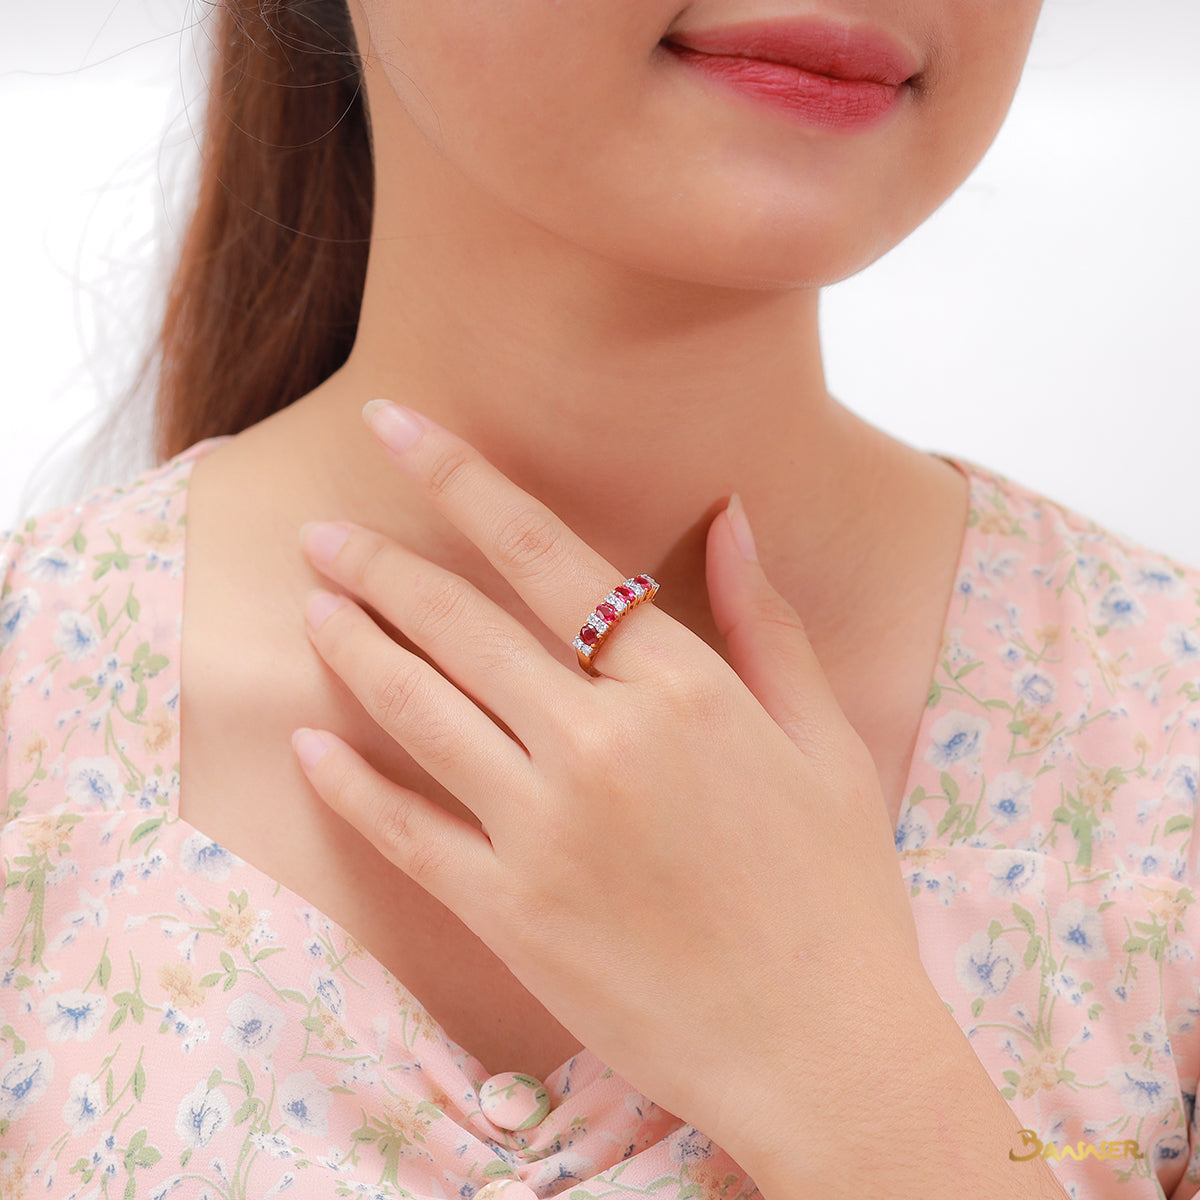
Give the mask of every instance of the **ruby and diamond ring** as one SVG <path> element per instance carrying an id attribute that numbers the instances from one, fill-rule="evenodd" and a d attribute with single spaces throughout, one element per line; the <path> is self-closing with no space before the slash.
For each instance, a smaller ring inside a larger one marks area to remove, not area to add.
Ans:
<path id="1" fill-rule="evenodd" d="M 615 626 L 626 612 L 640 604 L 653 600 L 659 589 L 659 584 L 652 578 L 644 574 L 627 579 L 610 592 L 591 614 L 572 644 L 576 649 L 580 665 L 590 676 L 599 676 L 600 672 L 592 666 L 592 661 L 598 649 L 611 629 Z"/>

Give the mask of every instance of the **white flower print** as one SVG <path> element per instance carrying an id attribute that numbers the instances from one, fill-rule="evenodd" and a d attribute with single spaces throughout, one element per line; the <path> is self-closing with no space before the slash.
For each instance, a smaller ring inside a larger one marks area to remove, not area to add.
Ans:
<path id="1" fill-rule="evenodd" d="M 1031 810 L 1030 800 L 1034 791 L 1035 781 L 1028 778 L 1018 770 L 1013 770 L 998 775 L 989 780 L 986 790 L 986 801 L 988 809 L 999 825 L 1008 826 L 1028 818 Z"/>
<path id="2" fill-rule="evenodd" d="M 915 849 L 925 845 L 934 830 L 932 820 L 922 807 L 917 806 L 904 811 L 898 821 L 894 837 L 896 849 L 901 853 Z"/>
<path id="3" fill-rule="evenodd" d="M 939 771 L 961 761 L 978 760 L 984 750 L 990 725 L 986 719 L 957 710 L 952 710 L 936 720 L 930 729 L 930 745 L 926 752 L 926 759 Z"/>
<path id="4" fill-rule="evenodd" d="M 209 1090 L 207 1081 L 201 1081 L 180 1103 L 177 1112 L 175 1128 L 180 1140 L 189 1148 L 200 1148 L 207 1146 L 218 1131 L 231 1123 L 232 1112 L 229 1102 L 219 1089 Z"/>
<path id="5" fill-rule="evenodd" d="M 81 661 L 94 654 L 99 645 L 99 635 L 91 618 L 86 614 L 71 609 L 58 614 L 57 628 L 53 636 L 53 643 L 66 654 L 67 658 L 73 661 Z"/>
<path id="6" fill-rule="evenodd" d="M 1089 959 L 1105 958 L 1109 952 L 1102 926 L 1102 919 L 1097 909 L 1086 907 L 1077 897 L 1064 902 L 1059 908 L 1051 923 L 1052 931 L 1065 952 L 1073 956 Z"/>
<path id="7" fill-rule="evenodd" d="M 81 1042 L 89 1040 L 97 1031 L 108 1002 L 103 994 L 89 994 L 78 989 L 48 996 L 39 1007 L 39 1017 L 45 1023 L 47 1037 L 53 1041 L 77 1040 Z"/>
<path id="8" fill-rule="evenodd" d="M 1166 627 L 1165 634 L 1159 646 L 1175 667 L 1186 667 L 1200 661 L 1200 635 L 1179 622 L 1169 622 Z"/>
<path id="9" fill-rule="evenodd" d="M 1173 799 L 1181 801 L 1189 809 L 1196 807 L 1200 798 L 1200 756 L 1181 755 L 1174 758 L 1164 789 L 1165 794 Z"/>
<path id="10" fill-rule="evenodd" d="M 181 847 L 180 857 L 181 865 L 188 871 L 200 874 L 216 882 L 222 882 L 227 880 L 234 864 L 234 856 L 216 842 L 197 831 L 189 836 Z"/>
<path id="11" fill-rule="evenodd" d="M 88 759 L 82 758 L 73 760 L 69 766 L 64 789 L 73 806 L 86 808 L 114 806 L 123 793 L 123 787 L 116 762 L 110 757 Z"/>
<path id="12" fill-rule="evenodd" d="M 1161 875 L 1169 873 L 1169 854 L 1160 846 L 1141 846 L 1128 842 L 1126 848 L 1131 869 L 1142 875 Z"/>
<path id="13" fill-rule="evenodd" d="M 956 975 L 961 986 L 971 995 L 989 998 L 1001 995 L 1007 988 L 1015 973 L 1019 957 L 1010 942 L 1002 937 L 991 940 L 984 930 L 973 935 L 969 941 L 959 947 L 956 956 Z"/>
<path id="14" fill-rule="evenodd" d="M 38 582 L 55 583 L 69 587 L 78 581 L 84 568 L 83 557 L 71 553 L 61 547 L 49 546 L 26 556 L 21 567 L 31 579 Z"/>
<path id="15" fill-rule="evenodd" d="M 1149 1117 L 1161 1113 L 1174 1103 L 1169 1079 L 1165 1076 L 1136 1064 L 1118 1064 L 1108 1068 L 1106 1075 L 1108 1083 L 1119 1092 L 1126 1111 L 1138 1117 Z"/>
<path id="16" fill-rule="evenodd" d="M 1015 696 L 1041 708 L 1053 703 L 1058 693 L 1058 684 L 1053 677 L 1034 667 L 1031 667 L 1014 672 L 1011 683 Z"/>
<path id="17" fill-rule="evenodd" d="M 277 1046 L 286 1017 L 284 1010 L 252 993 L 246 993 L 236 998 L 227 1008 L 228 1023 L 222 1035 L 222 1041 L 239 1055 L 255 1054 L 264 1060 L 270 1058 Z"/>
<path id="18" fill-rule="evenodd" d="M 0 1120 L 16 1120 L 32 1107 L 44 1094 L 53 1076 L 54 1062 L 48 1051 L 38 1050 L 16 1056 L 0 1067 Z"/>
<path id="19" fill-rule="evenodd" d="M 102 1111 L 102 1096 L 100 1083 L 91 1079 L 88 1074 L 78 1074 L 72 1080 L 69 1087 L 69 1097 L 62 1114 L 64 1123 L 71 1128 L 74 1135 L 81 1135 L 91 1128 Z"/>
<path id="20" fill-rule="evenodd" d="M 299 1131 L 316 1133 L 323 1136 L 327 1134 L 327 1113 L 332 1096 L 312 1071 L 303 1071 L 288 1076 L 280 1086 L 278 1095 L 280 1109 L 285 1123 L 290 1127 Z"/>
<path id="21" fill-rule="evenodd" d="M 1122 583 L 1116 582 L 1107 588 L 1098 602 L 1096 614 L 1097 624 L 1115 628 L 1132 628 L 1142 625 L 1146 619 L 1146 611 L 1139 599 Z"/>
<path id="22" fill-rule="evenodd" d="M 1037 892 L 1044 886 L 1044 857 L 1039 854 L 1021 850 L 1006 850 L 993 853 L 986 862 L 986 868 L 992 877 L 989 887 L 989 894 L 1007 899 L 1013 898 L 1027 892 Z"/>
<path id="23" fill-rule="evenodd" d="M 332 975 L 322 971 L 318 968 L 313 971 L 310 977 L 310 987 L 334 1016 L 342 1016 L 345 1002 L 344 994 L 340 985 Z"/>
<path id="24" fill-rule="evenodd" d="M 41 598 L 34 589 L 26 588 L 9 596 L 0 603 L 0 650 L 4 649 L 41 610 Z"/>
<path id="25" fill-rule="evenodd" d="M 1160 565 L 1140 566 L 1132 574 L 1130 583 L 1134 590 L 1143 593 L 1155 593 L 1167 596 L 1178 596 L 1184 592 L 1184 585 L 1176 572 Z"/>
<path id="26" fill-rule="evenodd" d="M 1150 1019 L 1135 1026 L 1131 1032 L 1131 1039 L 1161 1057 L 1171 1056 L 1172 1051 L 1171 1044 L 1165 1021 L 1160 1014 L 1155 1014 Z"/>

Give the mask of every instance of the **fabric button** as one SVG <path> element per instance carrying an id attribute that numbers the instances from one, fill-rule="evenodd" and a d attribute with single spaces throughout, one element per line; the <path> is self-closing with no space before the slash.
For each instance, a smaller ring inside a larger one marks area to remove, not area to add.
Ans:
<path id="1" fill-rule="evenodd" d="M 496 1126 L 509 1131 L 527 1130 L 540 1123 L 551 1110 L 551 1100 L 546 1087 L 531 1075 L 513 1072 L 504 1072 L 493 1076 L 484 1082 L 479 1091 L 480 1108 L 484 1116 Z M 515 1193 L 505 1192 L 513 1200 L 523 1200 Z"/>
<path id="2" fill-rule="evenodd" d="M 472 1196 L 472 1200 L 538 1200 L 538 1194 L 527 1183 L 523 1183 L 519 1180 L 494 1180 L 490 1183 L 486 1183 Z"/>
<path id="3" fill-rule="evenodd" d="M 496 1180 L 487 1184 L 474 1193 L 473 1200 L 539 1200 L 538 1196 L 530 1187 L 519 1180 L 508 1178 Z"/>

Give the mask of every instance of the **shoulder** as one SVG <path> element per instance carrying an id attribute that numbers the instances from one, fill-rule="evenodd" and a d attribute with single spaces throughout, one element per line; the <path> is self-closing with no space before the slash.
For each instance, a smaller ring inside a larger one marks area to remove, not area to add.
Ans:
<path id="1" fill-rule="evenodd" d="M 1009 604 L 1035 604 L 1047 619 L 1071 620 L 1072 628 L 1059 630 L 1092 644 L 1126 648 L 1139 645 L 1144 653 L 1152 645 L 1170 666 L 1192 677 L 1200 676 L 1200 566 L 1188 564 L 1106 526 L 1065 503 L 985 466 L 961 460 L 971 473 L 970 552 L 965 558 L 958 588 L 963 597 L 1000 598 Z"/>
<path id="2" fill-rule="evenodd" d="M 1110 528 L 1065 503 L 991 469 L 959 459 L 969 472 L 972 488 L 970 520 L 938 678 L 946 706 L 975 712 L 967 696 L 984 706 L 976 715 L 995 735 L 993 770 L 1020 770 L 1038 779 L 1043 808 L 1029 819 L 1045 821 L 1047 831 L 1059 823 L 1108 843 L 1100 858 L 1151 842 L 1154 825 L 1173 833 L 1169 872 L 1178 878 L 1197 851 L 1188 843 L 1200 800 L 1200 569 Z M 1145 868 L 1167 869 L 1157 858 Z"/>
<path id="3" fill-rule="evenodd" d="M 93 743 L 99 748 L 116 717 L 145 725 L 154 674 L 167 665 L 164 656 L 177 638 L 182 606 L 182 580 L 186 514 L 185 496 L 191 465 L 212 440 L 197 444 L 163 464 L 146 468 L 125 481 L 98 488 L 76 502 L 35 513 L 18 526 L 0 532 L 0 781 L 12 812 L 18 779 L 63 769 L 63 762 Z"/>

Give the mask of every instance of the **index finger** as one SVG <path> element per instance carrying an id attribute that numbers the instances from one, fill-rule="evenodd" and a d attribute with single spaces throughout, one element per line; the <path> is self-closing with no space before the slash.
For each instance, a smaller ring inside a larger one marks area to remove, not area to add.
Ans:
<path id="1" fill-rule="evenodd" d="M 544 504 L 512 482 L 469 443 L 422 414 L 381 399 L 366 403 L 362 417 L 407 476 L 423 489 L 442 514 L 476 545 L 549 629 L 572 644 L 595 609 L 628 578 L 580 538 Z M 662 660 L 677 657 L 667 641 L 678 622 L 642 603 L 643 615 L 630 613 L 621 618 L 621 629 L 603 643 L 603 674 L 628 681 L 660 670 Z M 618 598 L 614 607 L 621 613 L 628 601 Z"/>

